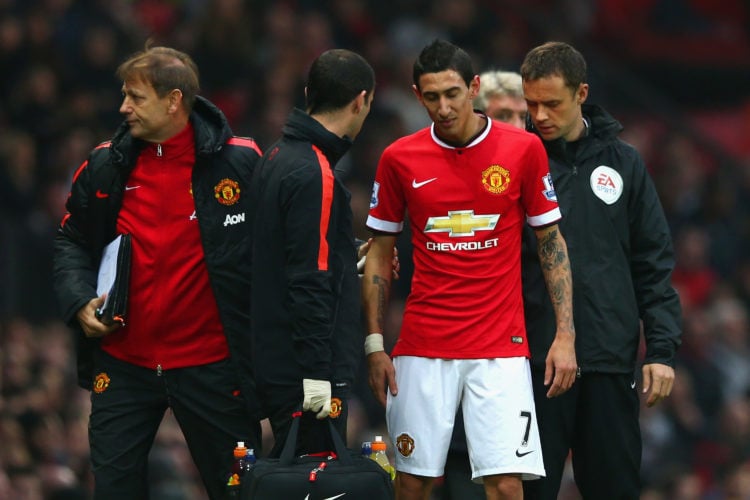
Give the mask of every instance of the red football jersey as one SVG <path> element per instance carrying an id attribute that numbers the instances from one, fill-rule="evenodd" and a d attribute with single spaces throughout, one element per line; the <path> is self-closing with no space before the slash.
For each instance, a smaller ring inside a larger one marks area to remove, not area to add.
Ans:
<path id="1" fill-rule="evenodd" d="M 468 146 L 457 148 L 442 142 L 429 127 L 393 142 L 383 153 L 378 166 L 367 223 L 368 227 L 379 232 L 398 233 L 403 229 L 405 214 L 408 214 L 412 235 L 414 271 L 399 338 L 392 354 L 457 359 L 529 356 L 525 330 L 522 298 L 520 257 L 522 228 L 525 223 L 538 227 L 557 222 L 561 217 L 549 171 L 547 156 L 539 137 L 508 125 L 489 120 L 485 131 Z"/>

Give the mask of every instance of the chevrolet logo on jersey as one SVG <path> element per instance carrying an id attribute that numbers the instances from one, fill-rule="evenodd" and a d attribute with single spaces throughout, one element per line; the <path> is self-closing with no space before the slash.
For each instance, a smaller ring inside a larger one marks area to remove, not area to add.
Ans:
<path id="1" fill-rule="evenodd" d="M 488 231 L 494 229 L 500 216 L 496 214 L 484 215 L 474 215 L 474 210 L 462 210 L 458 211 L 449 211 L 448 216 L 430 217 L 427 221 L 424 232 L 448 232 L 450 237 L 455 237 L 474 236 L 476 231 Z"/>

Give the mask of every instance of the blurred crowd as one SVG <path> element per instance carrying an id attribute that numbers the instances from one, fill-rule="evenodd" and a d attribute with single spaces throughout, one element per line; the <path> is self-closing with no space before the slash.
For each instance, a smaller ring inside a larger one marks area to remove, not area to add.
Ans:
<path id="1" fill-rule="evenodd" d="M 151 41 L 189 52 L 200 66 L 203 94 L 223 109 L 237 135 L 253 136 L 264 149 L 278 136 L 289 109 L 302 105 L 304 77 L 313 58 L 330 47 L 350 48 L 364 55 L 376 69 L 377 87 L 372 114 L 339 171 L 352 191 L 357 237 L 368 237 L 364 225 L 372 181 L 380 153 L 388 143 L 429 123 L 411 91 L 411 65 L 419 50 L 436 37 L 446 37 L 472 54 L 478 72 L 490 69 L 516 70 L 528 48 L 554 38 L 574 44 L 589 60 L 590 101 L 604 105 L 626 126 L 622 137 L 639 148 L 656 181 L 673 233 L 678 264 L 673 278 L 684 306 L 684 331 L 673 395 L 655 408 L 642 409 L 644 499 L 750 499 L 750 139 L 750 4 L 742 0 L 556 0 L 0 0 L 0 499 L 90 499 L 87 432 L 89 393 L 75 386 L 71 332 L 61 323 L 51 288 L 52 239 L 63 212 L 72 174 L 95 145 L 109 138 L 119 122 L 120 84 L 113 75 L 119 62 Z M 151 456 L 153 498 L 199 500 L 204 494 L 172 416 L 167 414 Z M 384 433 L 383 412 L 365 386 L 365 367 L 351 411 L 350 446 Z M 386 341 L 394 342 L 410 277 L 408 229 L 398 242 L 402 266 Z M 566 478 L 565 498 L 577 498 L 571 478 Z"/>

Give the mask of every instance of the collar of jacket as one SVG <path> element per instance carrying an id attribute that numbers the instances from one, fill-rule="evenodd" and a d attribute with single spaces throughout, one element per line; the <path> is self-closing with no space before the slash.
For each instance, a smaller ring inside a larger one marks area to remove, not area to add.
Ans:
<path id="1" fill-rule="evenodd" d="M 589 125 L 586 135 L 578 140 L 586 142 L 595 139 L 613 139 L 622 131 L 623 127 L 616 119 L 600 106 L 595 104 L 582 104 L 582 115 Z M 561 137 L 551 141 L 542 140 L 549 156 L 559 159 L 567 157 L 567 141 Z M 538 135 L 539 135 L 537 130 L 531 124 L 526 129 Z"/>
<path id="2" fill-rule="evenodd" d="M 287 122 L 283 128 L 283 134 L 288 137 L 310 142 L 320 148 L 333 167 L 339 160 L 352 146 L 352 141 L 347 138 L 342 138 L 333 133 L 328 130 L 316 120 L 299 108 L 294 108 L 287 118 Z"/>
<path id="3" fill-rule="evenodd" d="M 190 118 L 195 132 L 196 155 L 210 155 L 219 151 L 233 134 L 224 114 L 212 103 L 201 96 L 197 96 Z M 111 144 L 111 153 L 116 164 L 133 166 L 139 153 L 146 144 L 144 141 L 132 137 L 129 126 L 123 121 L 115 132 Z"/>

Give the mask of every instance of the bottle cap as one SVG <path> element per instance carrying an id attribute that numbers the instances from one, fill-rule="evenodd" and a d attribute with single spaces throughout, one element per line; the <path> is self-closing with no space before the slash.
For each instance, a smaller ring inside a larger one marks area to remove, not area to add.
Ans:
<path id="1" fill-rule="evenodd" d="M 246 455 L 247 449 L 243 441 L 238 441 L 236 446 L 233 452 L 233 454 L 235 458 L 242 458 Z"/>
<path id="2" fill-rule="evenodd" d="M 377 441 L 373 441 L 371 447 L 372 447 L 372 451 L 385 451 L 386 449 L 386 443 L 381 440 L 380 441 L 376 440 Z"/>

